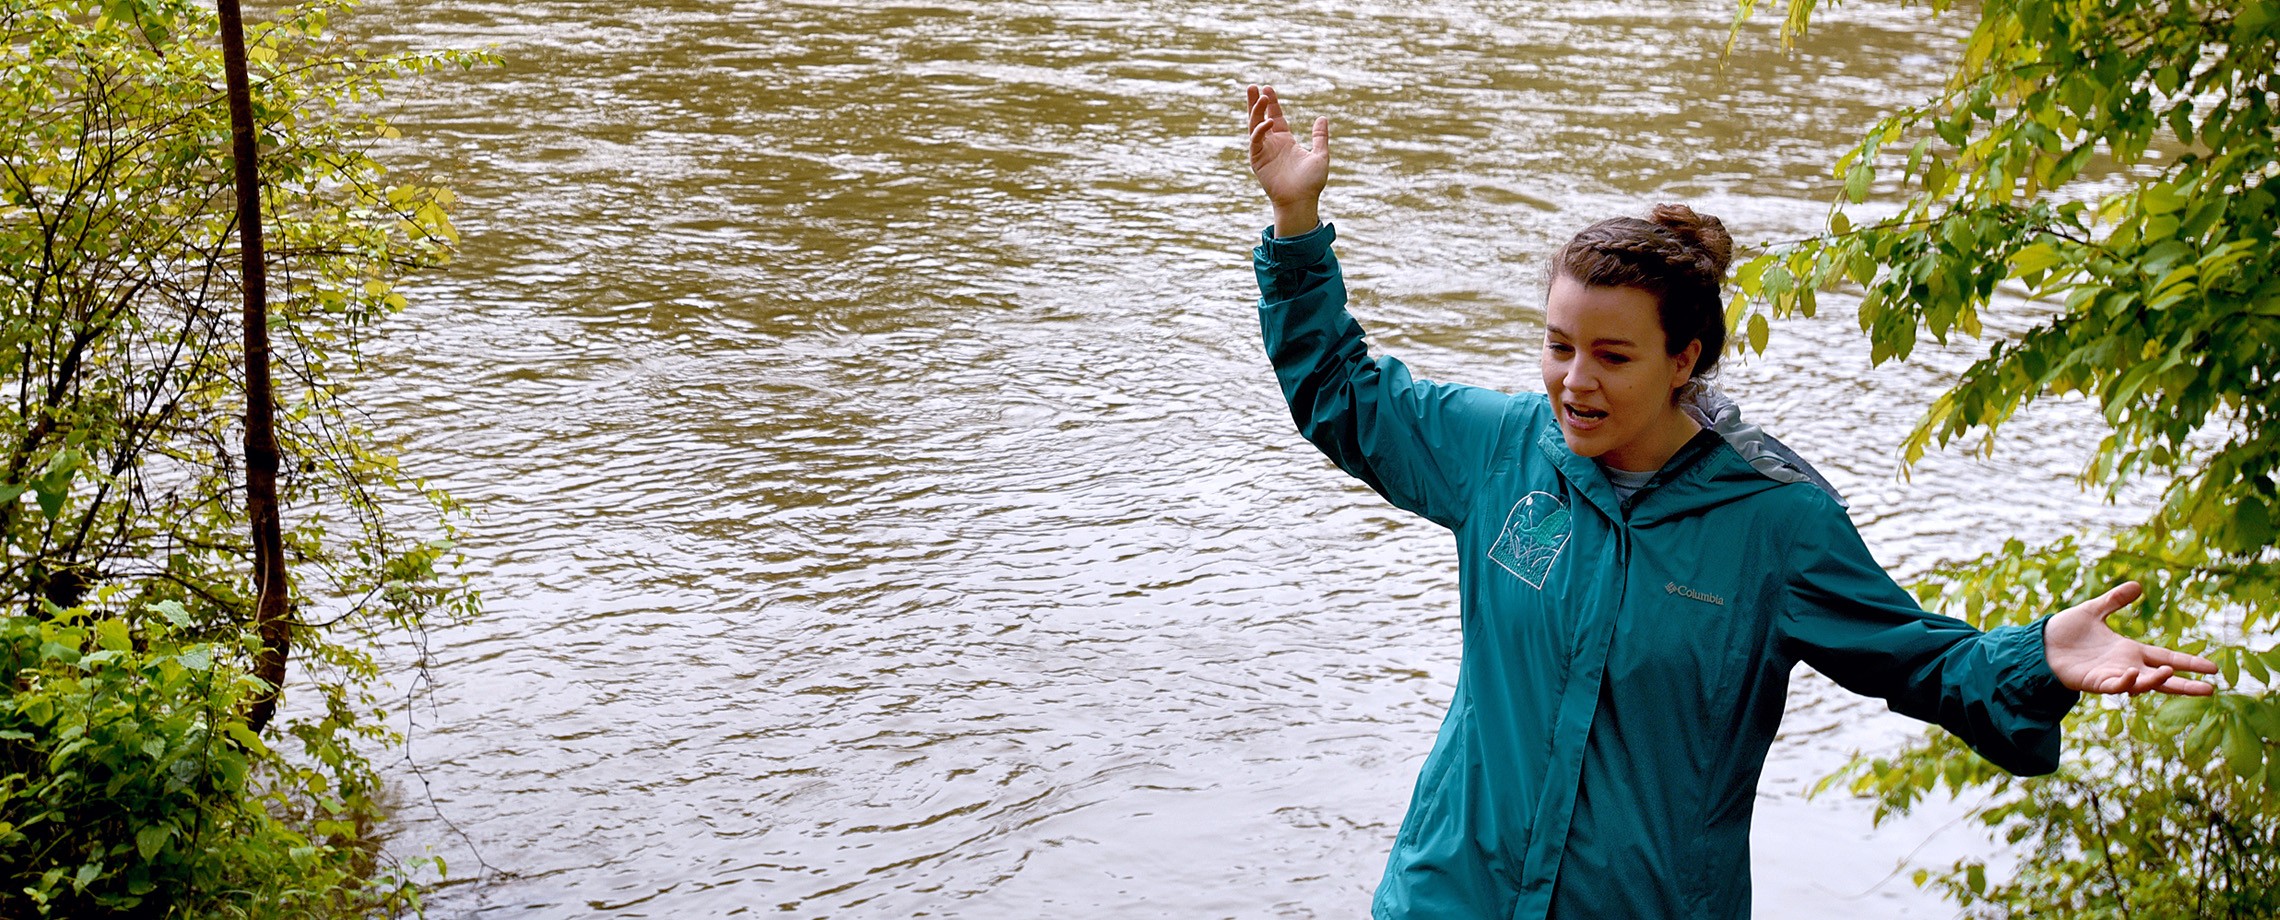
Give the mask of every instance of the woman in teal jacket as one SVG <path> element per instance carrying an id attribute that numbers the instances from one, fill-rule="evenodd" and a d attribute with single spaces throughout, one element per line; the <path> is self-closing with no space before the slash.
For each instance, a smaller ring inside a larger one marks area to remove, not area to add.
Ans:
<path id="1" fill-rule="evenodd" d="M 1272 88 L 1249 88 L 1250 161 L 1276 219 L 1254 251 L 1265 345 L 1301 433 L 1391 502 L 1453 530 L 1458 545 L 1463 655 L 1453 700 L 1421 774 L 1372 908 L 1378 920 L 1742 918 L 1749 916 L 1748 829 L 1760 767 L 1783 712 L 1788 675 L 1801 660 L 1851 690 L 1887 700 L 1892 710 L 1946 727 L 2004 770 L 2031 776 L 2057 768 L 2060 720 L 2082 691 L 2211 693 L 2175 671 L 2214 672 L 2210 661 L 2134 642 L 2107 629 L 2102 619 L 2139 596 L 2134 582 L 2032 625 L 1984 631 L 1922 610 L 1873 560 L 1840 505 L 1797 461 L 1695 385 L 1722 352 L 1725 331 L 1718 293 L 1731 246 L 1718 222 L 1677 206 L 1593 225 L 1555 256 L 1546 307 L 1545 394 L 1519 394 L 1415 380 L 1398 360 L 1368 355 L 1316 208 L 1328 169 L 1328 119 L 1314 121 L 1310 148 L 1297 143 Z"/>

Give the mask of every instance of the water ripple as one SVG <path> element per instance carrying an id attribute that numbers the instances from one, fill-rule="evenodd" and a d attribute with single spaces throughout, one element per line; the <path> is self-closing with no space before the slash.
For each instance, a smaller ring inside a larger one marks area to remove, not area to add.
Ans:
<path id="1" fill-rule="evenodd" d="M 1762 26 L 1722 65 L 1728 4 L 1400 0 L 1292 3 L 675 0 L 658 4 L 375 0 L 346 27 L 383 46 L 498 46 L 504 65 L 406 84 L 393 163 L 460 191 L 463 257 L 415 290 L 362 395 L 414 468 L 480 509 L 466 532 L 489 615 L 433 637 L 409 750 L 433 785 L 434 811 L 412 788 L 390 846 L 477 867 L 441 811 L 506 875 L 444 889 L 431 905 L 437 917 L 694 917 L 766 912 L 803 917 L 1305 917 L 1361 914 L 1453 682 L 1458 642 L 1450 540 L 1340 475 L 1296 436 L 1258 352 L 1247 244 L 1265 214 L 1241 167 L 1236 99 L 1244 81 L 1276 80 L 1301 111 L 1335 115 L 1340 172 L 1329 198 L 1359 312 L 1381 345 L 1435 378 L 1534 388 L 1544 254 L 1590 219 L 1690 199 L 1752 241 L 1811 233 L 1833 184 L 1824 165 L 1882 111 L 1922 95 L 1957 29 L 1882 10 L 1824 10 L 1807 47 L 1781 55 Z M 2127 512 L 2082 500 L 2068 486 L 2087 412 L 2024 419 L 1999 462 L 1937 456 L 1899 480 L 1891 446 L 1975 348 L 1931 348 L 1921 363 L 1870 371 L 1841 296 L 1818 319 L 1780 324 L 1775 355 L 1733 363 L 1726 386 L 1848 493 L 1869 543 L 1900 573 Z M 1798 794 L 1854 745 L 1891 746 L 1914 727 L 1805 674 L 1761 791 L 1757 876 L 1761 915 L 1946 916 L 1887 871 L 1936 829 L 1940 817 L 1870 829 L 1861 803 Z"/>

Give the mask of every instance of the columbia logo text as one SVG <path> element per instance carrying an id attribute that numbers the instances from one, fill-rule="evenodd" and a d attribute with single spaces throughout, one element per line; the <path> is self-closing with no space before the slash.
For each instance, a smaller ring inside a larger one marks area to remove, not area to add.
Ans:
<path id="1" fill-rule="evenodd" d="M 1692 600 L 1723 606 L 1727 603 L 1723 597 L 1717 595 L 1701 592 L 1672 582 L 1666 584 L 1666 593 L 1673 594 Z"/>

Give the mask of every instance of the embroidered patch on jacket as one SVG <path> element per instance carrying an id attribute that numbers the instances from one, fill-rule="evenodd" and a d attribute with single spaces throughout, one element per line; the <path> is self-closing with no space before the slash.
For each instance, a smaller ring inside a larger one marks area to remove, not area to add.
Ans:
<path id="1" fill-rule="evenodd" d="M 1513 507 L 1502 530 L 1488 551 L 1490 558 L 1531 586 L 1541 590 L 1549 569 L 1569 539 L 1571 514 L 1563 501 L 1550 493 L 1538 491 L 1527 494 Z"/>

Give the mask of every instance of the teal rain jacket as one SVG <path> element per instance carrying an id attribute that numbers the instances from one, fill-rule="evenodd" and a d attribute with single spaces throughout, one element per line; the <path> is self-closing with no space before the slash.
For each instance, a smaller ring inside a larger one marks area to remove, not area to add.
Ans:
<path id="1" fill-rule="evenodd" d="M 1378 920 L 1748 918 L 1748 832 L 1760 768 L 1783 713 L 1789 675 L 1800 660 L 1852 691 L 1886 700 L 1893 711 L 1944 726 L 2004 770 L 2032 776 L 2056 769 L 2060 720 L 2078 697 L 2059 683 L 2044 661 L 2041 624 L 1982 632 L 1958 620 L 1924 612 L 1874 561 L 1839 503 L 1738 425 L 1704 430 L 1628 501 L 1621 500 L 1595 463 L 1567 449 L 1546 397 L 1415 380 L 1399 361 L 1368 356 L 1324 228 L 1283 240 L 1267 232 L 1254 252 L 1265 346 L 1302 435 L 1391 502 L 1452 530 L 1458 543 L 1463 653 L 1454 697 L 1420 775 L 1372 909 Z"/>

